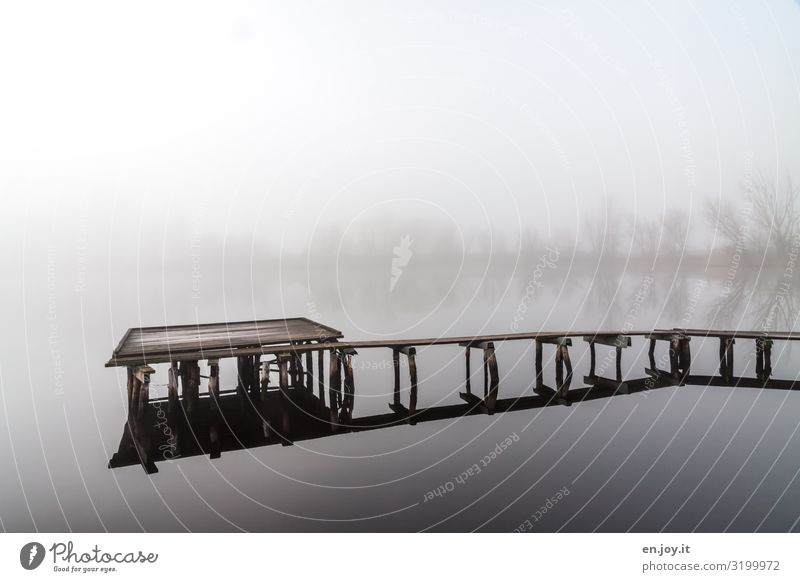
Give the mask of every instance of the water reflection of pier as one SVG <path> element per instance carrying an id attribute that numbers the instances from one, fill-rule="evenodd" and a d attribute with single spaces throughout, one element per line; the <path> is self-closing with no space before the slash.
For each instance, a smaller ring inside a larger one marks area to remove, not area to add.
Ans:
<path id="1" fill-rule="evenodd" d="M 127 367 L 128 416 L 119 448 L 108 464 L 111 468 L 139 464 L 149 473 L 157 472 L 155 461 L 205 454 L 215 459 L 225 451 L 324 437 L 340 431 L 364 431 L 479 414 L 492 414 L 574 403 L 663 387 L 690 384 L 794 389 L 800 382 L 772 379 L 772 343 L 800 339 L 799 334 L 696 330 L 538 332 L 399 340 L 345 342 L 337 330 L 303 318 L 290 319 L 130 329 L 123 338 L 106 367 Z M 464 404 L 417 408 L 417 347 L 455 344 L 465 348 Z M 393 399 L 386 414 L 354 417 L 355 380 L 352 363 L 359 349 L 391 349 L 394 375 Z M 532 395 L 514 398 L 500 398 L 500 378 L 494 344 L 510 341 L 534 342 Z M 691 374 L 691 337 L 713 338 L 719 341 L 719 374 L 702 376 Z M 649 342 L 649 364 L 644 377 L 630 379 L 622 374 L 622 352 L 633 345 L 633 338 Z M 575 339 L 588 343 L 591 365 L 583 387 L 572 389 L 573 373 L 569 349 Z M 756 359 L 756 377 L 742 377 L 735 374 L 733 347 L 736 340 L 753 341 Z M 614 348 L 615 374 L 611 378 L 596 373 L 596 344 Z M 219 361 L 223 358 L 237 358 L 237 386 L 226 391 L 220 388 Z M 167 364 L 167 397 L 150 398 L 150 380 L 158 364 Z M 544 348 L 553 353 L 556 374 L 552 386 L 545 383 L 543 371 Z M 401 401 L 401 357 L 407 361 L 409 394 L 407 405 Z M 207 361 L 208 377 L 201 377 L 199 361 Z M 659 361 L 655 359 L 659 344 L 664 346 Z M 206 378 L 207 390 L 201 395 L 201 380 Z M 478 365 L 473 367 L 472 355 L 478 355 Z"/>

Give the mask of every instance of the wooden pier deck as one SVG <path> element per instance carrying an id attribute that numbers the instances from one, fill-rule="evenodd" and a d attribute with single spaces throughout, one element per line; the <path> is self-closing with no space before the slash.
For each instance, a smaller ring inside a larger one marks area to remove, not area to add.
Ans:
<path id="1" fill-rule="evenodd" d="M 110 468 L 139 464 L 149 473 L 157 472 L 155 462 L 206 453 L 214 459 L 224 451 L 279 443 L 287 446 L 296 441 L 327 436 L 338 431 L 362 431 L 477 414 L 490 414 L 558 405 L 685 384 L 784 389 L 800 389 L 800 381 L 773 379 L 771 354 L 774 341 L 799 341 L 799 333 L 684 329 L 585 331 L 558 331 L 370 341 L 343 341 L 341 331 L 304 318 L 129 329 L 105 366 L 127 368 L 128 415 L 118 451 L 109 462 Z M 464 404 L 418 409 L 417 348 L 455 344 L 464 348 L 465 359 Z M 391 349 L 394 378 L 393 396 L 386 414 L 354 418 L 355 380 L 353 360 L 361 349 Z M 518 398 L 500 398 L 500 378 L 496 355 L 496 343 L 526 340 L 533 343 L 532 395 Z M 719 370 L 717 375 L 692 375 L 690 341 L 694 338 L 719 340 Z M 649 365 L 641 378 L 623 378 L 622 370 L 623 351 L 633 346 L 633 340 L 648 342 Z M 744 377 L 735 375 L 733 347 L 736 340 L 753 341 L 756 358 L 756 376 Z M 584 387 L 572 388 L 573 372 L 569 350 L 574 340 L 587 342 L 590 354 L 589 373 L 583 377 Z M 616 367 L 612 378 L 596 374 L 596 344 L 614 348 Z M 234 389 L 221 390 L 219 378 L 219 359 L 237 358 L 237 381 Z M 151 378 L 158 364 L 167 364 L 167 398 L 150 398 Z M 555 377 L 552 386 L 544 382 L 543 365 L 545 345 L 555 360 Z M 472 356 L 476 351 L 483 378 L 483 389 L 472 390 Z M 406 360 L 410 385 L 407 404 L 401 401 L 401 357 Z M 207 391 L 201 398 L 200 360 L 208 362 Z M 659 367 L 655 355 L 658 342 L 665 343 L 664 368 Z"/>

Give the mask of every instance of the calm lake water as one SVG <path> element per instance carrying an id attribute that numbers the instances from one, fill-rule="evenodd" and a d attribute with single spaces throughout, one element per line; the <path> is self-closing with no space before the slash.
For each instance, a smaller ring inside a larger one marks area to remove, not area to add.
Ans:
<path id="1" fill-rule="evenodd" d="M 800 394 L 785 391 L 686 386 L 557 407 L 433 422 L 228 453 L 213 462 L 203 456 L 158 464 L 160 473 L 148 477 L 138 466 L 109 471 L 105 464 L 116 449 L 126 416 L 124 370 L 103 367 L 127 327 L 305 315 L 342 330 L 348 340 L 535 330 L 644 329 L 659 327 L 761 328 L 774 296 L 776 274 L 738 272 L 736 293 L 725 287 L 726 269 L 661 267 L 657 275 L 622 264 L 580 265 L 565 252 L 542 252 L 483 265 L 460 256 L 436 263 L 411 257 L 392 286 L 391 250 L 384 261 L 305 267 L 211 255 L 178 264 L 142 261 L 129 267 L 116 264 L 113 256 L 85 257 L 72 246 L 27 243 L 24 251 L 12 255 L 22 277 L 10 281 L 4 316 L 0 450 L 0 517 L 4 530 L 89 531 L 392 531 L 396 530 L 511 531 L 522 526 L 533 531 L 784 531 L 797 528 L 800 515 Z M 460 403 L 458 392 L 463 389 L 463 351 L 455 346 L 419 349 L 420 407 Z M 388 412 L 392 383 L 389 350 L 369 350 L 355 357 L 355 416 Z M 529 342 L 499 344 L 500 397 L 532 394 L 533 354 Z M 716 368 L 717 342 L 692 341 L 694 372 L 709 373 Z M 648 346 L 636 338 L 624 355 L 623 370 L 627 377 L 643 377 Z M 779 342 L 773 351 L 775 377 L 796 378 L 798 354 Z M 577 340 L 571 351 L 577 388 L 588 369 L 588 350 Z M 741 341 L 736 346 L 737 371 L 754 374 L 753 346 Z M 160 366 L 153 379 L 156 394 L 163 393 L 167 372 Z M 222 367 L 223 389 L 235 384 L 230 364 Z M 776 326 L 785 329 L 797 315 L 790 307 Z M 552 365 L 544 373 L 552 384 Z"/>

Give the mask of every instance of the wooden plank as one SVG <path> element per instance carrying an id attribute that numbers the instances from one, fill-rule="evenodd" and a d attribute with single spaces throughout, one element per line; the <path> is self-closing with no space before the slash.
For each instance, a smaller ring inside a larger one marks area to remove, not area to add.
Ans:
<path id="1" fill-rule="evenodd" d="M 216 349 L 203 349 L 203 358 L 220 358 L 259 354 L 276 354 L 321 349 L 339 349 L 396 348 L 400 349 L 417 346 L 452 345 L 466 343 L 496 342 L 540 339 L 547 343 L 557 343 L 553 340 L 592 335 L 619 335 L 644 336 L 654 333 L 650 331 L 608 331 L 598 332 L 577 331 L 573 332 L 539 332 L 504 334 L 491 334 L 479 336 L 441 337 L 399 340 L 376 340 L 341 342 L 334 340 L 327 340 L 304 345 L 278 344 L 268 344 L 252 347 L 234 347 L 228 346 Z M 124 366 L 131 362 L 138 363 L 146 362 L 151 364 L 167 362 L 171 359 L 198 359 L 199 352 L 186 352 L 172 351 L 171 353 L 139 354 L 132 356 L 116 356 L 106 363 L 106 367 Z"/>
<path id="2" fill-rule="evenodd" d="M 292 341 L 329 341 L 341 337 L 341 332 L 332 328 L 304 318 L 190 325 L 169 326 L 129 329 L 113 353 L 110 363 L 122 359 L 135 358 L 145 361 L 163 358 L 164 354 L 176 354 L 171 359 L 200 359 L 185 357 L 189 354 L 203 354 L 209 350 L 226 349 L 235 349 L 288 343 Z M 185 354 L 179 358 L 177 354 Z"/>
<path id="3" fill-rule="evenodd" d="M 631 336 L 623 335 L 591 335 L 589 336 L 583 336 L 583 341 L 593 344 L 600 344 L 615 347 L 630 347 L 632 344 L 632 340 Z"/>
<path id="4" fill-rule="evenodd" d="M 782 331 L 781 332 L 744 330 L 740 331 L 734 330 L 714 330 L 692 329 L 677 329 L 672 331 L 678 331 L 687 336 L 717 338 L 754 339 L 768 339 L 782 341 L 795 341 L 800 340 L 800 332 Z M 665 330 L 656 330 L 659 331 L 667 331 Z"/>
<path id="5" fill-rule="evenodd" d="M 173 360 L 234 357 L 246 355 L 259 355 L 284 353 L 288 351 L 303 352 L 309 350 L 327 349 L 399 348 L 440 345 L 467 344 L 477 344 L 483 342 L 497 342 L 521 340 L 539 340 L 545 343 L 556 343 L 561 340 L 571 346 L 569 338 L 589 336 L 641 336 L 653 340 L 689 339 L 690 335 L 706 335 L 715 337 L 724 332 L 685 330 L 627 331 L 585 331 L 539 332 L 504 334 L 491 334 L 476 336 L 422 338 L 403 340 L 380 340 L 340 342 L 332 338 L 313 338 L 305 341 L 320 340 L 306 345 L 292 345 L 287 343 L 266 344 L 250 347 L 240 347 L 229 345 L 219 348 L 211 348 L 205 347 L 201 350 L 172 350 L 162 353 L 138 352 L 132 355 L 115 354 L 105 365 L 108 367 L 163 363 Z M 768 338 L 794 340 L 800 339 L 800 333 L 775 332 L 769 334 Z M 757 332 L 729 332 L 739 337 L 755 339 L 766 337 L 762 334 Z"/>

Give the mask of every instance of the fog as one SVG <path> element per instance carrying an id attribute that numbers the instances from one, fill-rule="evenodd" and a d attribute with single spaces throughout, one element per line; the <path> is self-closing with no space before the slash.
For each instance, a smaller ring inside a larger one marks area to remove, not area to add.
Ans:
<path id="1" fill-rule="evenodd" d="M 125 373 L 103 366 L 128 327 L 305 316 L 341 329 L 348 340 L 545 330 L 699 327 L 797 330 L 798 288 L 794 274 L 800 238 L 800 84 L 798 76 L 800 9 L 796 2 L 596 3 L 515 2 L 499 7 L 485 3 L 136 3 L 29 3 L 0 7 L 0 179 L 3 282 L 0 305 L 0 529 L 13 531 L 336 530 L 512 530 L 562 486 L 572 489 L 561 510 L 536 526 L 542 530 L 797 530 L 797 402 L 793 393 L 683 386 L 600 402 L 331 437 L 314 442 L 163 463 L 151 478 L 138 467 L 107 470 L 125 424 Z M 457 402 L 463 371 L 460 353 L 426 351 L 420 356 L 421 406 Z M 356 364 L 356 415 L 386 412 L 390 382 L 382 354 L 364 352 Z M 432 507 L 424 494 L 455 476 L 512 433 L 521 437 L 491 470 Z M 498 346 L 503 396 L 530 394 L 531 346 Z M 774 353 L 776 376 L 797 378 L 797 352 L 782 344 Z M 693 345 L 699 368 L 714 369 L 717 345 Z M 641 376 L 647 353 L 637 344 L 626 361 L 626 374 Z M 742 342 L 736 364 L 752 372 L 752 355 Z M 585 350 L 575 348 L 576 379 L 587 365 Z M 164 369 L 157 369 L 153 390 L 163 392 Z M 224 388 L 233 383 L 231 368 L 223 368 Z"/>

